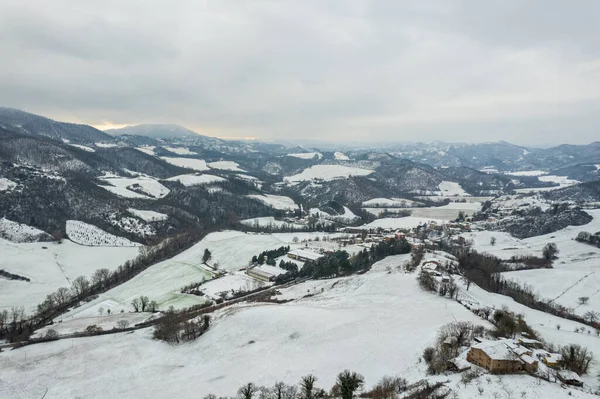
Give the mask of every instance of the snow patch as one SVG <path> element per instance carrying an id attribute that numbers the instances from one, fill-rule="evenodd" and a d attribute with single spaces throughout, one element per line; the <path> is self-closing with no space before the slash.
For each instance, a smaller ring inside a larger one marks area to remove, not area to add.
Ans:
<path id="1" fill-rule="evenodd" d="M 209 168 L 204 160 L 197 159 L 193 158 L 187 158 L 165 157 L 160 158 L 171 164 L 177 166 L 194 170 L 201 171 L 205 171 L 209 170 Z"/>
<path id="2" fill-rule="evenodd" d="M 75 147 L 82 150 L 93 153 L 94 152 L 96 152 L 96 150 L 90 147 L 82 145 L 76 144 L 69 144 L 70 146 Z"/>
<path id="3" fill-rule="evenodd" d="M 119 147 L 119 145 L 114 143 L 108 143 L 96 142 L 95 145 L 96 146 L 100 148 L 112 148 Z"/>
<path id="4" fill-rule="evenodd" d="M 213 169 L 227 170 L 237 172 L 246 172 L 245 170 L 241 169 L 237 163 L 232 161 L 215 161 L 217 162 L 212 162 L 208 164 L 208 168 L 209 167 Z"/>
<path id="5" fill-rule="evenodd" d="M 262 195 L 247 195 L 247 197 L 252 198 L 258 200 L 271 207 L 275 209 L 282 210 L 294 210 L 298 209 L 298 205 L 295 204 L 294 200 L 286 196 L 273 195 L 269 194 Z"/>
<path id="6" fill-rule="evenodd" d="M 180 175 L 169 178 L 168 181 L 178 181 L 182 184 L 187 187 L 214 183 L 225 182 L 227 181 L 227 179 L 217 176 L 206 174 L 183 174 L 185 175 Z"/>
<path id="7" fill-rule="evenodd" d="M 299 153 L 287 154 L 287 156 L 292 157 L 303 159 L 312 159 L 316 157 L 319 159 L 323 158 L 322 157 L 322 154 L 318 152 L 309 152 L 307 153 Z"/>
<path id="8" fill-rule="evenodd" d="M 178 155 L 196 155 L 197 153 L 191 151 L 187 148 L 183 147 L 174 147 L 164 146 L 163 148 L 170 152 L 174 153 Z"/>
<path id="9" fill-rule="evenodd" d="M 6 178 L 0 178 L 0 192 L 5 191 L 9 191 L 17 187 L 17 183 L 14 182 Z"/>
<path id="10" fill-rule="evenodd" d="M 374 172 L 366 169 L 339 165 L 315 165 L 304 170 L 300 173 L 292 176 L 285 177 L 284 180 L 289 183 L 296 182 L 314 180 L 318 179 L 328 181 L 343 178 L 348 178 L 352 176 L 365 176 Z"/>
<path id="11" fill-rule="evenodd" d="M 138 147 L 136 148 L 137 150 L 147 154 L 150 155 L 154 156 L 155 155 L 154 150 L 157 147 L 153 146 L 144 146 L 142 147 Z"/>
<path id="12" fill-rule="evenodd" d="M 345 153 L 339 152 L 335 152 L 334 155 L 334 159 L 339 160 L 349 161 L 349 157 L 344 154 Z"/>
<path id="13" fill-rule="evenodd" d="M 0 220 L 0 237 L 13 242 L 20 243 L 44 241 L 48 241 L 51 240 L 50 235 L 43 231 L 33 227 L 6 219 L 5 217 Z"/>
<path id="14" fill-rule="evenodd" d="M 128 208 L 128 212 L 137 217 L 147 222 L 162 221 L 168 219 L 168 215 L 161 213 L 153 211 L 145 210 L 139 210 L 132 208 Z"/>
<path id="15" fill-rule="evenodd" d="M 161 184 L 154 178 L 146 176 L 140 176 L 133 178 L 105 176 L 100 179 L 110 184 L 110 186 L 100 185 L 99 186 L 119 196 L 127 198 L 140 198 L 144 199 L 161 198 L 165 197 L 170 191 L 169 189 Z"/>

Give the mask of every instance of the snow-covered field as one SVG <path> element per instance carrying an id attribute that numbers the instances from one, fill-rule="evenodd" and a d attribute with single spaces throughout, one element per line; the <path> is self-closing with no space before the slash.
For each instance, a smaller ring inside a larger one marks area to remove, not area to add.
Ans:
<path id="1" fill-rule="evenodd" d="M 129 212 L 147 222 L 162 221 L 167 219 L 168 215 L 161 213 L 153 211 L 145 210 L 138 210 L 133 208 L 129 208 L 128 211 Z"/>
<path id="2" fill-rule="evenodd" d="M 589 224 L 581 226 L 570 226 L 554 233 L 520 240 L 506 233 L 485 231 L 462 234 L 466 238 L 472 240 L 474 248 L 479 251 L 489 253 L 504 259 L 514 256 L 527 255 L 542 256 L 543 247 L 550 242 L 555 243 L 559 250 L 558 259 L 554 261 L 553 269 L 542 269 L 521 271 L 505 273 L 505 277 L 519 281 L 532 287 L 542 298 L 551 299 L 564 306 L 572 308 L 579 315 L 591 310 L 600 312 L 600 249 L 593 246 L 578 242 L 573 239 L 581 231 L 595 232 L 600 231 L 600 210 L 586 210 L 594 219 Z M 589 302 L 585 305 L 579 305 L 578 298 L 583 296 L 589 296 Z M 492 236 L 497 240 L 495 246 L 490 243 Z"/>
<path id="3" fill-rule="evenodd" d="M 94 145 L 100 148 L 113 148 L 118 147 L 118 144 L 112 143 L 110 143 L 96 142 Z"/>
<path id="4" fill-rule="evenodd" d="M 507 175 L 518 176 L 526 176 L 537 177 L 542 176 L 547 174 L 547 172 L 539 170 L 534 170 L 532 171 L 521 171 L 509 172 L 505 172 L 503 173 Z"/>
<path id="5" fill-rule="evenodd" d="M 322 157 L 322 154 L 317 152 L 309 152 L 307 153 L 297 153 L 287 154 L 287 156 L 292 157 L 303 159 L 312 159 L 316 157 L 319 159 L 323 158 Z"/>
<path id="6" fill-rule="evenodd" d="M 447 181 L 442 181 L 438 186 L 438 190 L 433 191 L 427 190 L 414 190 L 413 192 L 421 195 L 430 196 L 457 197 L 457 196 L 466 197 L 470 196 L 460 185 L 459 183 Z"/>
<path id="7" fill-rule="evenodd" d="M 242 220 L 241 223 L 248 226 L 259 227 L 264 227 L 280 229 L 284 228 L 291 229 L 302 229 L 307 226 L 295 223 L 289 223 L 284 221 L 278 220 L 271 216 L 269 217 L 259 217 L 247 219 Z"/>
<path id="8" fill-rule="evenodd" d="M 527 188 L 516 189 L 515 191 L 519 193 L 540 192 L 546 191 L 550 191 L 570 186 L 579 183 L 579 181 L 570 179 L 566 176 L 544 175 L 538 177 L 539 180 L 545 182 L 550 182 L 557 183 L 558 186 L 549 187 Z"/>
<path id="9" fill-rule="evenodd" d="M 286 196 L 273 195 L 269 194 L 259 195 L 253 194 L 247 197 L 255 199 L 275 209 L 282 210 L 294 210 L 298 209 L 298 205 L 295 204 L 294 200 Z"/>
<path id="10" fill-rule="evenodd" d="M 412 200 L 400 198 L 373 198 L 373 199 L 366 201 L 362 203 L 362 207 L 379 207 L 386 208 L 384 207 L 395 208 L 404 208 L 417 206 L 421 203 Z"/>
<path id="11" fill-rule="evenodd" d="M 461 211 L 467 214 L 471 215 L 481 209 L 481 203 L 473 202 L 468 203 L 452 203 L 438 207 L 426 207 L 404 208 L 387 208 L 388 212 L 403 211 L 410 211 L 412 217 L 438 219 L 446 220 L 448 221 L 456 219 Z M 378 208 L 363 208 L 367 211 L 375 215 L 381 214 L 386 209 L 380 207 Z"/>
<path id="12" fill-rule="evenodd" d="M 12 221 L 2 217 L 0 220 L 0 237 L 13 242 L 20 243 L 40 241 L 42 239 L 47 241 L 50 237 L 48 233 L 30 226 Z M 0 269 L 1 267 L 1 261 L 0 263 Z"/>
<path id="13" fill-rule="evenodd" d="M 167 162 L 177 166 L 194 170 L 199 171 L 206 171 L 210 169 L 204 160 L 192 158 L 168 157 L 160 157 Z"/>
<path id="14" fill-rule="evenodd" d="M 288 176 L 283 179 L 289 183 L 319 179 L 327 181 L 342 178 L 347 178 L 353 176 L 365 176 L 370 174 L 374 171 L 365 169 L 339 165 L 315 165 L 304 170 L 300 173 L 292 176 Z"/>
<path id="15" fill-rule="evenodd" d="M 72 280 L 81 275 L 90 277 L 95 270 L 102 268 L 115 269 L 126 261 L 138 255 L 138 248 L 132 247 L 91 247 L 79 245 L 64 239 L 62 244 L 52 243 L 35 243 L 19 244 L 0 239 L 1 268 L 9 272 L 30 278 L 31 282 L 0 279 L 0 309 L 9 309 L 13 306 L 24 306 L 27 313 L 32 313 L 37 305 L 49 294 L 61 286 L 69 287 Z"/>
<path id="16" fill-rule="evenodd" d="M 66 223 L 66 234 L 70 240 L 81 245 L 90 246 L 120 247 L 125 246 L 140 246 L 140 244 L 131 241 L 125 238 L 116 236 L 101 229 L 96 226 L 79 221 L 73 220 L 68 220 Z"/>
<path id="17" fill-rule="evenodd" d="M 138 147 L 136 148 L 137 150 L 153 156 L 155 155 L 154 150 L 157 147 L 153 146 L 144 146 L 142 147 Z"/>
<path id="18" fill-rule="evenodd" d="M 419 363 L 423 348 L 435 340 L 439 327 L 456 319 L 484 323 L 458 303 L 422 291 L 417 285 L 414 274 L 399 272 L 387 273 L 380 264 L 363 276 L 303 283 L 284 295 L 300 299 L 281 305 L 268 304 L 242 305 L 220 311 L 213 319 L 213 324 L 207 333 L 192 343 L 174 346 L 151 340 L 148 331 L 63 341 L 29 347 L 19 352 L 0 353 L 5 384 L 0 392 L 11 395 L 16 391 L 39 397 L 48 386 L 49 398 L 82 396 L 88 398 L 125 397 L 136 398 L 202 397 L 209 393 L 220 395 L 234 395 L 238 387 L 248 381 L 271 386 L 277 380 L 296 384 L 301 376 L 312 373 L 319 377 L 319 385 L 328 388 L 333 385 L 336 374 L 347 368 L 364 374 L 368 386 L 372 386 L 385 374 L 399 374 L 413 382 L 424 377 L 423 368 Z M 386 265 L 394 266 L 404 261 L 406 256 L 384 259 Z M 314 296 L 302 299 L 308 292 Z"/>
<path id="19" fill-rule="evenodd" d="M 173 181 L 178 181 L 186 187 L 209 184 L 213 183 L 226 182 L 227 179 L 218 176 L 207 174 L 185 174 L 172 177 L 166 180 Z"/>
<path id="20" fill-rule="evenodd" d="M 191 151 L 187 148 L 183 147 L 174 147 L 164 146 L 163 148 L 170 152 L 171 152 L 178 155 L 196 155 L 197 153 Z"/>
<path id="21" fill-rule="evenodd" d="M 226 170 L 237 172 L 246 172 L 245 170 L 241 169 L 237 163 L 232 161 L 215 161 L 217 162 L 212 162 L 208 164 L 208 168 L 209 167 L 213 169 Z"/>
<path id="22" fill-rule="evenodd" d="M 434 219 L 423 217 L 407 216 L 409 217 L 393 218 L 384 218 L 378 219 L 370 223 L 358 227 L 367 230 L 380 228 L 385 229 L 408 229 L 413 228 L 428 222 L 435 222 L 439 224 L 443 224 L 446 221 L 438 219 Z"/>
<path id="23" fill-rule="evenodd" d="M 129 198 L 140 198 L 144 199 L 161 198 L 165 197 L 171 191 L 155 179 L 147 176 L 138 176 L 133 178 L 123 177 L 114 177 L 103 177 L 101 180 L 111 185 L 101 185 L 99 186 L 119 196 Z"/>

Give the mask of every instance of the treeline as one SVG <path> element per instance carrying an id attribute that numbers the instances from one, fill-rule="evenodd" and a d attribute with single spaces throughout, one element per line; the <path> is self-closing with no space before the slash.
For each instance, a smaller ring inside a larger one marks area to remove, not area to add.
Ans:
<path id="1" fill-rule="evenodd" d="M 182 317 L 182 313 L 175 311 L 172 306 L 159 321 L 155 326 L 153 337 L 156 339 L 165 341 L 169 343 L 177 343 L 186 342 L 194 340 L 205 333 L 208 329 L 210 325 L 210 315 L 203 315 L 196 320 L 192 319 L 186 320 Z"/>
<path id="2" fill-rule="evenodd" d="M 211 231 L 216 230 L 216 226 L 209 230 L 190 230 L 186 232 L 165 240 L 159 244 L 152 247 L 140 247 L 140 252 L 135 259 L 127 261 L 112 272 L 105 268 L 96 270 L 89 281 L 85 276 L 79 276 L 71 282 L 71 287 L 62 287 L 53 293 L 49 294 L 42 303 L 38 304 L 36 314 L 32 317 L 26 318 L 23 310 L 11 312 L 10 323 L 4 323 L 3 327 L 0 332 L 0 339 L 6 339 L 12 342 L 27 339 L 36 329 L 45 325 L 57 316 L 78 305 L 83 301 L 91 301 L 98 295 L 127 281 L 154 264 L 170 258 L 192 246 Z M 138 298 L 139 304 L 139 310 L 143 306 Z M 155 309 L 154 305 L 149 307 Z"/>
<path id="3" fill-rule="evenodd" d="M 254 255 L 251 260 L 252 265 L 257 263 L 261 265 L 264 264 L 275 266 L 276 264 L 275 259 L 284 255 L 288 253 L 290 249 L 290 246 L 282 246 L 276 249 L 264 251 L 258 255 Z"/>
<path id="4" fill-rule="evenodd" d="M 0 269 L 0 276 L 6 278 L 10 280 L 15 280 L 31 282 L 29 278 L 5 271 L 4 269 Z"/>
<path id="5" fill-rule="evenodd" d="M 505 279 L 501 273 L 510 270 L 505 266 L 501 260 L 492 255 L 479 253 L 473 250 L 458 249 L 453 252 L 459 263 L 459 269 L 465 281 L 468 290 L 471 283 L 475 283 L 484 290 L 510 297 L 517 302 L 530 308 L 548 313 L 563 318 L 579 322 L 590 326 L 594 328 L 600 328 L 600 324 L 597 320 L 587 319 L 574 313 L 571 309 L 547 299 L 542 299 L 530 286 L 522 284 L 516 281 Z"/>
<path id="6" fill-rule="evenodd" d="M 595 234 L 590 234 L 592 233 L 582 231 L 577 235 L 575 239 L 576 241 L 596 246 L 596 247 L 600 248 L 600 232 L 596 232 Z"/>
<path id="7" fill-rule="evenodd" d="M 377 244 L 373 244 L 370 249 L 365 249 L 350 259 L 348 252 L 339 250 L 313 261 L 307 261 L 302 268 L 298 272 L 290 271 L 277 277 L 276 283 L 281 284 L 292 280 L 296 278 L 312 278 L 316 279 L 331 278 L 349 275 L 358 272 L 367 272 L 373 264 L 387 256 L 410 253 L 411 247 L 405 239 L 393 239 L 388 241 L 384 241 Z"/>

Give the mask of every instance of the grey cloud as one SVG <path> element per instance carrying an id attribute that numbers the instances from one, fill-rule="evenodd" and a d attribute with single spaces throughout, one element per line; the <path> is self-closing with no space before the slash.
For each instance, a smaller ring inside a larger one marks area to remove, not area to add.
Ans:
<path id="1" fill-rule="evenodd" d="M 6 56 L 0 66 L 0 104 L 85 123 L 178 123 L 191 128 L 225 136 L 252 135 L 262 138 L 289 138 L 293 136 L 334 140 L 436 140 L 505 140 L 521 142 L 538 140 L 587 142 L 596 139 L 600 116 L 588 109 L 600 100 L 600 63 L 597 1 L 518 1 L 361 1 L 203 2 L 131 1 L 84 2 L 67 0 L 23 2 L 0 0 L 0 52 Z"/>

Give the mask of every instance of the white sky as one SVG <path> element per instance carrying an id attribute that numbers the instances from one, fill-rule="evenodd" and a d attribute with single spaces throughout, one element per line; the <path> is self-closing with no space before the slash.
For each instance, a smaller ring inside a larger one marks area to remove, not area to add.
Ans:
<path id="1" fill-rule="evenodd" d="M 205 134 L 227 137 L 256 137 L 260 139 L 315 139 L 333 141 L 492 141 L 502 139 L 520 144 L 585 143 L 597 140 L 600 117 L 600 0 L 418 1 L 385 0 L 209 1 L 110 0 L 106 1 L 52 0 L 0 0 L 0 105 L 18 108 L 54 118 L 106 127 L 143 123 L 176 123 Z"/>

